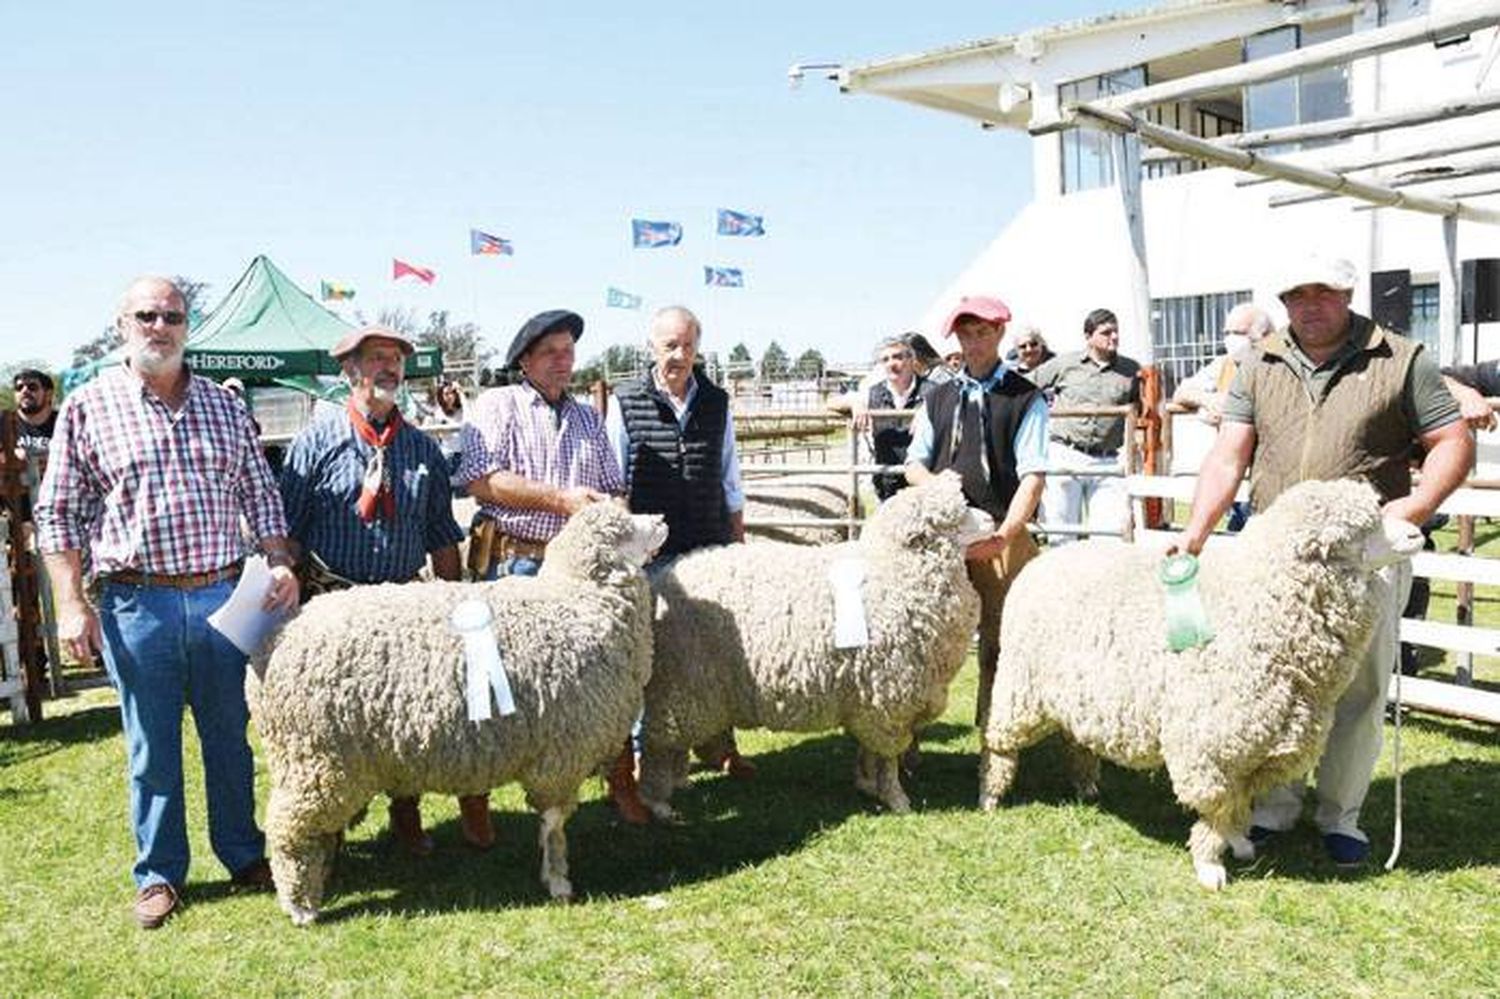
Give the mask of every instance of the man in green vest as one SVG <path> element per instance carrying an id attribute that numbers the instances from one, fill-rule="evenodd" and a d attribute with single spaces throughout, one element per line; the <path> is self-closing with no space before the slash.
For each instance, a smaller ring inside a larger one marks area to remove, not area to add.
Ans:
<path id="1" fill-rule="evenodd" d="M 1281 491 L 1300 481 L 1357 478 L 1369 481 L 1385 500 L 1385 514 L 1421 526 L 1466 476 L 1473 460 L 1474 443 L 1435 362 L 1418 343 L 1383 329 L 1349 308 L 1356 277 L 1351 263 L 1313 255 L 1290 266 L 1276 288 L 1289 317 L 1289 329 L 1271 335 L 1240 365 L 1223 405 L 1220 432 L 1200 471 L 1190 517 L 1177 548 L 1198 554 L 1249 467 L 1252 508 L 1264 510 Z M 1330 858 L 1341 867 L 1357 867 L 1368 858 L 1369 844 L 1357 821 L 1380 750 L 1387 683 L 1396 657 L 1399 618 L 1412 582 L 1409 562 L 1382 574 L 1383 613 L 1362 666 L 1338 704 L 1328 744 L 1316 770 L 1317 804 L 1314 816 Z M 1256 802 L 1249 838 L 1260 845 L 1301 817 L 1301 783 L 1272 790 Z M 1420 481 L 1414 488 L 1410 468 L 1419 444 L 1423 453 Z"/>

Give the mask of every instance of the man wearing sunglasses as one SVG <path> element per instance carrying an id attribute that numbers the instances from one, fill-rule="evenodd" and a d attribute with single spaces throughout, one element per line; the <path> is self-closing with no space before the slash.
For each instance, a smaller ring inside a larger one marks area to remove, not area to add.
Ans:
<path id="1" fill-rule="evenodd" d="M 155 929 L 173 915 L 189 868 L 182 759 L 182 711 L 190 705 L 201 747 L 211 845 L 236 886 L 268 890 L 272 882 L 254 812 L 252 755 L 246 736 L 245 656 L 205 620 L 228 599 L 245 558 L 242 517 L 272 566 L 266 610 L 289 611 L 297 606 L 298 586 L 290 568 L 281 500 L 246 411 L 226 390 L 189 370 L 183 361 L 187 332 L 184 296 L 165 278 L 145 277 L 129 285 L 115 318 L 125 348 L 125 361 L 70 395 L 62 407 L 36 509 L 37 535 L 56 593 L 58 635 L 74 658 L 87 661 L 99 650 L 119 695 L 129 766 L 130 813 L 137 847 L 135 918 L 144 929 Z M 83 550 L 99 585 L 97 608 L 84 593 Z"/>
<path id="2" fill-rule="evenodd" d="M 18 450 L 30 457 L 46 455 L 55 428 L 56 412 L 53 401 L 54 381 L 48 374 L 34 369 L 25 369 L 15 374 L 13 383 L 17 420 L 16 430 Z"/>

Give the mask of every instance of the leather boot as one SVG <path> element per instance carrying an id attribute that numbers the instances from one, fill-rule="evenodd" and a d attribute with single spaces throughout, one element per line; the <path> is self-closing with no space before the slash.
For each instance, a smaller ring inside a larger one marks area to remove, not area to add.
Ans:
<path id="1" fill-rule="evenodd" d="M 419 807 L 419 799 L 415 797 L 394 797 L 390 799 L 389 814 L 390 829 L 395 842 L 412 856 L 425 857 L 433 852 L 433 840 L 423 829 Z"/>
<path id="2" fill-rule="evenodd" d="M 621 753 L 616 759 L 605 776 L 612 803 L 618 811 L 621 820 L 629 824 L 644 825 L 650 822 L 651 814 L 639 797 L 637 784 L 634 772 L 634 753 L 628 738 Z"/>
<path id="3" fill-rule="evenodd" d="M 458 800 L 461 817 L 461 830 L 464 840 L 472 847 L 482 851 L 490 849 L 495 844 L 495 836 L 488 804 L 488 794 L 460 796 Z"/>

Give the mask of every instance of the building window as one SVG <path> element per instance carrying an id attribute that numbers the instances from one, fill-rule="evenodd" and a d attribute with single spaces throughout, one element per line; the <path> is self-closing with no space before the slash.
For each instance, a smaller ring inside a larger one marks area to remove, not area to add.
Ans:
<path id="1" fill-rule="evenodd" d="M 1435 359 L 1441 356 L 1439 337 L 1439 286 L 1435 284 L 1412 284 L 1411 289 L 1410 338 L 1423 344 Z"/>
<path id="2" fill-rule="evenodd" d="M 1113 185 L 1114 179 L 1110 132 L 1090 127 L 1078 127 L 1064 131 L 1060 137 L 1062 145 L 1062 189 L 1065 194 Z M 1145 66 L 1135 66 L 1127 69 L 1061 85 L 1059 95 L 1062 107 L 1087 102 L 1142 87 L 1146 84 Z"/>
<path id="3" fill-rule="evenodd" d="M 1161 374 L 1164 397 L 1169 397 L 1179 384 L 1222 352 L 1222 331 L 1227 314 L 1237 305 L 1251 300 L 1252 291 L 1244 290 L 1201 295 L 1153 299 L 1151 305 L 1153 360 Z"/>
<path id="4" fill-rule="evenodd" d="M 1247 86 L 1244 93 L 1245 128 L 1248 132 L 1345 117 L 1349 114 L 1348 68 L 1346 64 L 1327 67 Z M 1252 35 L 1244 40 L 1243 59 L 1246 63 L 1322 43 L 1349 34 L 1352 28 L 1352 20 L 1340 19 L 1313 25 L 1292 25 Z"/>

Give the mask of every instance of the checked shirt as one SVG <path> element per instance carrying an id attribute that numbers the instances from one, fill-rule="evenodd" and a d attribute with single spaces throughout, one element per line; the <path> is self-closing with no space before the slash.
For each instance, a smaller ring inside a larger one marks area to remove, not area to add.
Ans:
<path id="1" fill-rule="evenodd" d="M 454 480 L 465 485 L 500 470 L 558 488 L 581 486 L 616 496 L 624 492 L 624 482 L 598 412 L 566 396 L 555 409 L 528 383 L 487 390 L 478 397 L 462 430 L 463 458 Z M 567 518 L 547 511 L 483 504 L 480 512 L 493 519 L 501 533 L 537 542 L 549 542 L 561 529 Z"/>
<path id="2" fill-rule="evenodd" d="M 209 380 L 192 374 L 182 408 L 175 413 L 124 365 L 110 369 L 66 398 L 60 413 L 35 513 L 39 547 L 44 552 L 88 549 L 94 573 L 104 574 L 127 569 L 153 574 L 194 574 L 220 570 L 245 556 L 240 524 L 242 514 L 256 539 L 285 536 L 286 526 L 275 483 L 245 408 L 230 394 Z"/>

